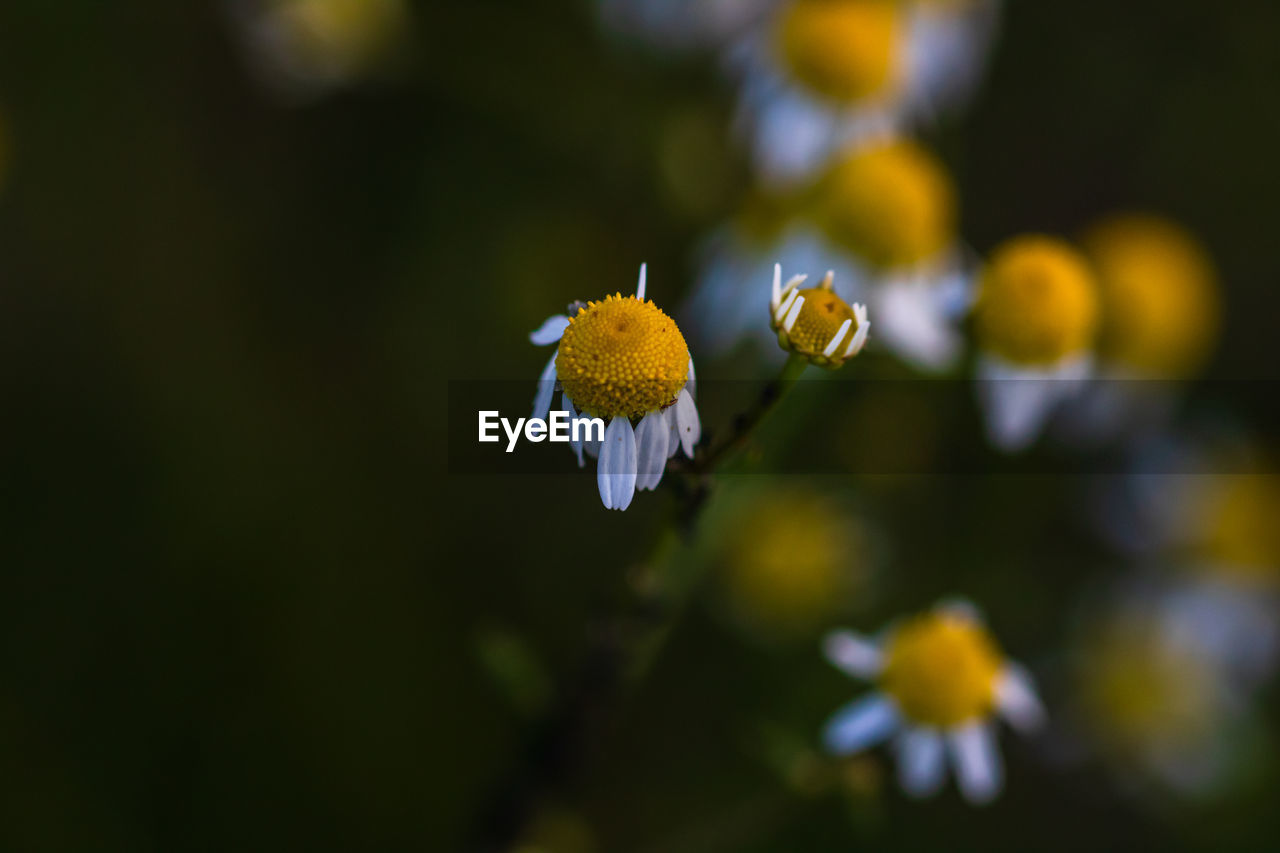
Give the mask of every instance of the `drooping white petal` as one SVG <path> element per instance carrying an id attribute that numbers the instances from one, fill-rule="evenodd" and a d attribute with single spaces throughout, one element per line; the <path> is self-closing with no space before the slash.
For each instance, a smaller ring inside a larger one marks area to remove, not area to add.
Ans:
<path id="1" fill-rule="evenodd" d="M 770 305 L 771 311 L 776 311 L 779 305 L 781 298 L 781 263 L 775 263 L 774 268 L 774 273 L 772 281 L 772 287 Z"/>
<path id="2" fill-rule="evenodd" d="M 569 318 L 564 315 L 554 315 L 546 320 L 539 328 L 530 334 L 530 339 L 533 344 L 541 346 L 552 344 L 558 342 L 569 324 Z"/>
<path id="3" fill-rule="evenodd" d="M 647 263 L 642 263 L 640 269 L 638 282 L 636 290 L 636 298 L 643 302 L 645 299 L 647 272 Z"/>
<path id="4" fill-rule="evenodd" d="M 986 720 L 977 720 L 949 732 L 948 741 L 955 766 L 956 779 L 962 794 L 973 804 L 982 804 L 989 802 L 998 795 L 1003 785 L 1003 763 L 996 744 L 993 727 Z"/>
<path id="5" fill-rule="evenodd" d="M 533 404 L 532 417 L 536 419 L 546 419 L 549 413 L 557 379 L 556 368 L 556 358 L 557 354 L 553 353 L 543 370 L 538 381 L 538 387 Z"/>
<path id="6" fill-rule="evenodd" d="M 822 356 L 829 358 L 834 354 L 842 340 L 852 324 L 852 319 L 846 319 L 839 328 L 837 332 L 823 351 Z"/>
<path id="7" fill-rule="evenodd" d="M 872 679 L 880 673 L 883 663 L 883 656 L 878 644 L 854 632 L 846 630 L 831 631 L 824 639 L 823 644 L 824 655 L 835 666 L 847 674 L 863 679 Z"/>
<path id="8" fill-rule="evenodd" d="M 801 311 L 803 305 L 805 301 L 805 297 L 797 297 L 782 324 L 782 327 L 785 332 L 790 333 Z"/>
<path id="9" fill-rule="evenodd" d="M 1091 361 L 1086 357 L 1069 359 L 1057 365 L 1045 368 L 1031 368 L 1014 365 L 987 354 L 979 358 L 977 365 L 977 389 L 983 410 L 987 436 L 993 445 L 1007 452 L 1024 450 L 1038 437 L 1054 410 L 1066 400 L 1078 393 L 1091 370 Z"/>
<path id="10" fill-rule="evenodd" d="M 612 419 L 607 428 L 601 449 L 597 475 L 597 482 L 602 501 L 607 509 L 625 510 L 629 505 L 635 492 L 637 465 L 637 451 L 635 434 L 628 417 L 620 416 Z"/>
<path id="11" fill-rule="evenodd" d="M 1037 694 L 1031 677 L 1023 668 L 1015 664 L 1006 664 L 998 677 L 995 688 L 996 706 L 1001 715 L 1016 729 L 1023 732 L 1031 732 L 1042 726 L 1046 718 L 1046 714 Z"/>
<path id="12" fill-rule="evenodd" d="M 668 459 L 673 458 L 680 449 L 681 444 L 675 404 L 665 409 L 663 413 L 669 428 L 668 453 Z"/>
<path id="13" fill-rule="evenodd" d="M 575 431 L 575 425 L 579 420 L 579 416 L 571 400 L 566 394 L 562 392 L 562 404 L 569 417 L 570 433 L 570 448 L 575 454 L 580 468 L 584 466 L 583 451 L 583 434 L 586 426 L 578 426 Z M 577 434 L 577 439 L 573 438 Z"/>
<path id="14" fill-rule="evenodd" d="M 690 395 L 696 400 L 696 376 L 692 357 L 690 357 L 688 364 L 688 370 L 686 383 L 686 387 L 689 391 Z"/>
<path id="15" fill-rule="evenodd" d="M 879 328 L 878 339 L 916 368 L 928 371 L 945 370 L 955 363 L 961 352 L 962 340 L 959 330 L 946 310 L 944 296 L 934 282 L 915 275 L 886 280 L 874 292 Z"/>
<path id="16" fill-rule="evenodd" d="M 936 729 L 920 727 L 905 729 L 897 738 L 897 761 L 899 784 L 910 797 L 923 798 L 937 793 L 945 780 L 945 743 L 943 737 Z"/>
<path id="17" fill-rule="evenodd" d="M 824 727 L 822 735 L 823 743 L 830 752 L 837 755 L 852 754 L 873 746 L 887 739 L 897 730 L 900 720 L 898 710 L 891 699 L 880 693 L 873 693 L 854 701 L 835 712 Z"/>
<path id="18" fill-rule="evenodd" d="M 637 468 L 636 489 L 641 491 L 655 489 L 661 481 L 668 458 L 668 446 L 671 435 L 669 423 L 663 413 L 655 411 L 644 416 L 636 430 L 635 438 L 637 447 Z"/>
<path id="19" fill-rule="evenodd" d="M 675 404 L 676 420 L 680 443 L 687 457 L 693 459 L 696 445 L 701 437 L 700 418 L 695 404 L 687 389 L 682 389 Z"/>

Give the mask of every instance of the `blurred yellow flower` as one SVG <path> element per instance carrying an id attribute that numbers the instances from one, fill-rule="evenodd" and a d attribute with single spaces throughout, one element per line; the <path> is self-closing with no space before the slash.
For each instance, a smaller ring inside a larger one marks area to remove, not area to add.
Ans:
<path id="1" fill-rule="evenodd" d="M 722 554 L 722 579 L 729 599 L 735 610 L 750 624 L 786 632 L 816 626 L 839 611 L 864 579 L 865 534 L 855 519 L 837 504 L 822 495 L 799 488 L 781 488 L 760 494 L 731 519 L 735 533 Z"/>
<path id="2" fill-rule="evenodd" d="M 851 101 L 887 94 L 898 84 L 900 47 L 905 25 L 899 4 L 887 0 L 789 0 L 778 19 L 776 37 L 782 64 L 794 78 L 817 94 L 834 100 Z"/>
<path id="3" fill-rule="evenodd" d="M 860 146 L 837 158 L 816 186 L 814 211 L 820 226 L 833 242 L 848 249 L 873 266 L 883 269 L 913 266 L 936 257 L 955 241 L 955 188 L 941 163 L 925 148 L 909 140 L 896 140 L 868 146 Z"/>
<path id="4" fill-rule="evenodd" d="M 900 784 L 911 796 L 934 795 L 944 783 L 948 751 L 963 795 L 976 804 L 993 799 L 1003 787 L 1003 767 L 996 739 L 995 716 L 1002 716 L 1018 729 L 1032 731 L 1044 722 L 1044 712 L 1029 676 L 1019 666 L 1004 659 L 972 605 L 954 601 L 891 627 L 882 639 L 873 640 L 850 631 L 833 631 L 825 640 L 825 654 L 834 665 L 854 677 L 876 681 L 879 689 L 838 710 L 827 722 L 822 736 L 828 749 L 838 755 L 854 754 L 893 736 L 895 740 Z"/>
<path id="5" fill-rule="evenodd" d="M 1102 358 L 1150 376 L 1183 377 L 1195 371 L 1205 360 L 1216 338 L 1220 313 L 1217 276 L 1207 252 L 1190 233 L 1178 225 L 1158 216 L 1132 214 L 1113 216 L 1088 229 L 1081 243 L 1096 268 L 1102 301 L 1102 324 L 1098 348 Z"/>
<path id="6" fill-rule="evenodd" d="M 1011 363 L 1021 365 L 1050 365 L 1091 350 L 1098 321 L 1098 300 L 1096 280 L 1085 259 L 1067 243 L 1047 236 L 1027 235 L 1010 240 L 996 249 L 981 275 L 975 311 L 975 332 L 983 349 Z"/>
<path id="7" fill-rule="evenodd" d="M 1202 559 L 1197 563 L 1219 574 L 1260 582 L 1275 583 L 1280 578 L 1280 476 L 1258 473 L 1216 475 L 1209 479 L 1205 487 L 1202 522 L 1204 534 L 1199 546 Z"/>
<path id="8" fill-rule="evenodd" d="M 890 637 L 884 652 L 886 657 L 879 685 L 894 699 L 904 714 L 919 723 L 941 727 L 951 726 L 989 714 L 994 706 L 996 681 L 1002 666 L 1001 656 L 988 632 L 978 622 L 944 611 L 934 611 L 914 618 L 897 627 Z"/>
<path id="9" fill-rule="evenodd" d="M 780 265 L 775 265 L 769 319 L 782 348 L 804 358 L 810 363 L 830 369 L 838 368 L 848 359 L 857 355 L 865 344 L 870 326 L 865 306 L 855 302 L 851 307 L 833 292 L 834 273 L 828 271 L 817 287 L 801 290 L 799 286 L 807 279 L 806 275 L 796 275 L 782 287 Z"/>
<path id="10" fill-rule="evenodd" d="M 1135 615 L 1126 620 L 1118 618 L 1101 629 L 1085 646 L 1078 690 L 1089 723 L 1107 746 L 1124 751 L 1148 749 L 1152 743 L 1176 743 L 1201 738 L 1215 723 L 1216 679 L 1207 659 L 1191 653 L 1182 653 L 1176 645 L 1166 642 L 1158 627 Z"/>

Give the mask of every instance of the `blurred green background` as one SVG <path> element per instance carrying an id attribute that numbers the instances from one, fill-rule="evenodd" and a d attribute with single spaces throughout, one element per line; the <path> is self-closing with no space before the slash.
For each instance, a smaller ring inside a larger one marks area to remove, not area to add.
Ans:
<path id="1" fill-rule="evenodd" d="M 668 495 L 641 496 L 626 514 L 608 513 L 566 456 L 565 477 L 450 475 L 442 423 L 452 379 L 535 379 L 544 359 L 525 335 L 566 302 L 630 287 L 640 260 L 650 262 L 650 295 L 673 309 L 692 281 L 697 240 L 736 209 L 748 181 L 726 133 L 733 98 L 708 57 L 673 58 L 601 36 L 589 2 L 468 0 L 415 3 L 398 61 L 359 84 L 298 101 L 272 93 L 250 70 L 234 19 L 220 4 L 6 1 L 0 5 L 0 113 L 10 149 L 0 199 L 0 371 L 5 411 L 0 579 L 0 848 L 16 850 L 463 849 L 490 801 L 523 760 L 533 721 L 574 671 L 670 507 Z M 816 632 L 772 643 L 750 638 L 709 592 L 690 605 L 645 679 L 608 713 L 571 778 L 539 810 L 545 849 L 619 851 L 876 849 L 1177 846 L 1208 849 L 1274 844 L 1274 762 L 1220 801 L 1152 809 L 1127 798 L 1095 762 L 1062 767 L 1036 745 L 1004 737 L 1009 789 L 994 807 L 973 811 L 951 791 L 924 805 L 902 799 L 882 754 L 857 764 L 852 786 L 795 784 L 767 758 L 777 735 L 813 741 L 825 716 L 859 689 L 820 659 Z M 1227 283 L 1227 326 L 1210 379 L 1273 379 L 1280 257 L 1274 245 L 1280 184 L 1280 4 L 1086 1 L 1068 4 L 1009 2 L 987 81 L 968 114 L 928 134 L 961 186 L 963 234 L 979 251 L 1020 230 L 1068 232 L 1115 208 L 1153 207 L 1185 221 L 1211 248 Z M 863 631 L 955 591 L 981 602 L 1005 648 L 1043 674 L 1051 709 L 1071 684 L 1054 680 L 1071 619 L 1067 600 L 1118 567 L 1080 520 L 1078 482 L 1030 475 L 819 479 L 873 519 L 887 544 L 870 596 L 847 615 Z M 1274 437 L 1275 410 L 1217 384 L 1206 395 Z M 972 456 L 987 457 L 964 407 L 934 425 L 973 435 Z M 730 413 L 704 410 L 704 424 L 722 425 Z"/>

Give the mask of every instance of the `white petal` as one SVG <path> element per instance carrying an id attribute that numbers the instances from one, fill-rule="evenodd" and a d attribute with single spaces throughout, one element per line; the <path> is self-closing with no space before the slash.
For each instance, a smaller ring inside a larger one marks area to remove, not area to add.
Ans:
<path id="1" fill-rule="evenodd" d="M 569 324 L 569 318 L 564 315 L 554 315 L 546 320 L 542 325 L 528 336 L 533 344 L 542 346 L 558 342 Z"/>
<path id="2" fill-rule="evenodd" d="M 1010 452 L 1023 450 L 1035 440 L 1056 408 L 1079 391 L 1090 369 L 1088 359 L 1072 359 L 1048 368 L 1030 368 L 1013 365 L 991 356 L 981 356 L 977 365 L 978 391 L 984 412 L 988 438 L 997 448 Z"/>
<path id="3" fill-rule="evenodd" d="M 902 732 L 897 741 L 898 763 L 898 776 L 901 787 L 909 796 L 920 798 L 931 796 L 940 789 L 945 779 L 945 745 L 943 737 L 937 730 L 929 728 L 910 728 Z"/>
<path id="4" fill-rule="evenodd" d="M 645 299 L 647 272 L 647 263 L 642 263 L 640 269 L 638 282 L 636 290 L 636 298 L 643 302 Z"/>
<path id="5" fill-rule="evenodd" d="M 781 323 L 783 319 L 787 314 L 795 300 L 798 298 L 799 290 L 790 290 L 775 311 L 773 316 L 776 323 Z"/>
<path id="6" fill-rule="evenodd" d="M 571 400 L 566 394 L 562 393 L 562 402 L 564 409 L 568 413 L 570 426 L 570 448 L 575 454 L 580 468 L 584 466 L 583 453 L 582 431 L 586 429 L 585 425 L 578 428 L 578 439 L 574 440 L 575 431 L 574 424 L 579 420 L 579 416 Z"/>
<path id="7" fill-rule="evenodd" d="M 883 655 L 877 644 L 860 635 L 848 630 L 831 631 L 824 639 L 823 648 L 826 658 L 835 666 L 844 672 L 857 678 L 872 679 L 880 673 L 883 663 Z"/>
<path id="8" fill-rule="evenodd" d="M 892 700 L 880 693 L 873 693 L 859 699 L 835 712 L 824 727 L 822 737 L 824 744 L 829 751 L 838 755 L 852 754 L 873 746 L 889 738 L 899 726 L 899 714 Z"/>
<path id="9" fill-rule="evenodd" d="M 801 311 L 803 305 L 805 301 L 805 297 L 798 297 L 793 304 L 782 324 L 783 330 L 788 333 L 791 331 Z"/>
<path id="10" fill-rule="evenodd" d="M 1046 714 L 1035 690 L 1034 685 L 1028 673 L 1016 664 L 1006 664 L 996 683 L 996 704 L 1000 713 L 1014 728 L 1024 732 L 1031 732 L 1042 726 L 1046 718 Z"/>
<path id="11" fill-rule="evenodd" d="M 823 356 L 829 358 L 834 354 L 852 323 L 852 318 L 845 320 L 822 353 Z"/>
<path id="12" fill-rule="evenodd" d="M 771 310 L 776 311 L 779 305 L 781 298 L 781 263 L 775 263 L 774 268 L 774 273 L 772 281 L 772 288 L 770 306 Z"/>
<path id="13" fill-rule="evenodd" d="M 667 451 L 671 435 L 669 423 L 662 412 L 651 412 L 644 417 L 636 430 L 635 437 L 637 448 L 637 469 L 636 490 L 651 490 L 657 487 L 663 475 L 668 457 Z"/>
<path id="14" fill-rule="evenodd" d="M 669 459 L 674 457 L 681 447 L 680 437 L 676 412 L 676 406 L 672 405 L 663 412 L 669 427 L 668 454 Z"/>
<path id="15" fill-rule="evenodd" d="M 867 310 L 865 306 L 856 303 L 852 306 L 857 322 L 857 328 L 844 354 L 845 358 L 858 354 L 865 345 L 869 334 L 870 324 L 867 315 Z"/>
<path id="16" fill-rule="evenodd" d="M 981 804 L 991 801 L 1000 791 L 1003 785 L 1003 764 L 995 742 L 995 736 L 991 726 L 986 720 L 978 720 L 950 732 L 948 736 L 958 784 L 962 794 L 972 803 Z"/>
<path id="17" fill-rule="evenodd" d="M 689 391 L 690 395 L 696 400 L 696 377 L 693 360 L 690 356 L 688 364 L 688 370 L 686 383 L 686 387 Z"/>
<path id="18" fill-rule="evenodd" d="M 682 389 L 674 407 L 676 412 L 676 419 L 680 442 L 687 457 L 693 459 L 696 446 L 701 437 L 700 418 L 695 404 L 687 389 Z"/>
<path id="19" fill-rule="evenodd" d="M 637 464 L 637 451 L 635 434 L 628 417 L 615 417 L 608 425 L 600 452 L 597 476 L 598 488 L 605 507 L 609 509 L 625 510 L 629 505 L 635 492 Z"/>
<path id="20" fill-rule="evenodd" d="M 533 405 L 532 417 L 536 419 L 546 419 L 549 413 L 557 379 L 556 368 L 556 361 L 557 353 L 553 353 L 538 380 L 538 388 Z"/>
<path id="21" fill-rule="evenodd" d="M 884 282 L 875 292 L 879 339 L 913 366 L 926 371 L 940 371 L 952 366 L 961 353 L 962 337 L 946 311 L 943 296 L 931 281 L 922 281 L 917 277 L 906 277 Z"/>

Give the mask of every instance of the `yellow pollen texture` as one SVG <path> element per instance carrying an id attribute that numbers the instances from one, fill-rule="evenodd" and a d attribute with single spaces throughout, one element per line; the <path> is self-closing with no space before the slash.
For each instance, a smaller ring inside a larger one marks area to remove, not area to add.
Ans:
<path id="1" fill-rule="evenodd" d="M 883 269 L 914 265 L 937 256 L 955 239 L 955 191 L 949 176 L 940 162 L 926 149 L 906 140 L 860 149 L 837 161 L 818 184 L 815 208 L 820 225 L 831 240 L 853 251 L 868 263 Z"/>
<path id="2" fill-rule="evenodd" d="M 1002 666 L 1000 654 L 987 633 L 971 620 L 955 614 L 934 613 L 917 617 L 896 629 L 888 642 L 885 669 L 881 677 L 881 687 L 894 698 L 903 714 L 916 723 L 938 727 L 951 727 L 989 714 L 993 707 L 996 678 Z"/>
<path id="3" fill-rule="evenodd" d="M 975 313 L 976 335 L 988 351 L 1013 363 L 1031 366 L 1048 366 L 1088 350 L 1093 342 L 1099 315 L 1097 287 L 1092 271 L 1083 257 L 1063 241 L 1043 236 L 1030 235 L 1011 239 L 995 251 L 981 277 Z"/>
<path id="4" fill-rule="evenodd" d="M 778 48 L 784 65 L 798 81 L 821 96 L 840 101 L 855 101 L 884 93 L 897 85 L 898 52 L 903 26 L 901 8 L 888 0 L 791 0 L 781 14 L 777 30 Z"/>
<path id="5" fill-rule="evenodd" d="M 828 345 L 845 320 L 855 318 L 852 309 L 833 292 L 820 288 L 800 290 L 799 296 L 805 300 L 788 337 L 791 349 L 804 355 L 815 356 L 820 354 Z M 855 319 L 842 341 L 842 346 L 847 347 L 858 327 Z"/>
<path id="6" fill-rule="evenodd" d="M 1098 349 L 1105 358 L 1155 376 L 1182 377 L 1191 374 L 1203 363 L 1216 337 L 1219 318 L 1216 275 L 1208 255 L 1191 235 L 1172 222 L 1149 215 L 1128 215 L 1111 218 L 1089 230 L 1082 244 L 1097 270 L 1103 305 L 1103 321 Z"/>
<path id="7" fill-rule="evenodd" d="M 556 361 L 557 375 L 565 391 L 578 409 L 594 416 L 609 418 L 621 416 L 634 418 L 670 405 L 686 383 L 689 358 L 687 345 L 675 323 L 650 301 L 642 302 L 631 296 L 613 295 L 600 302 L 591 302 L 571 320 L 561 339 Z"/>

